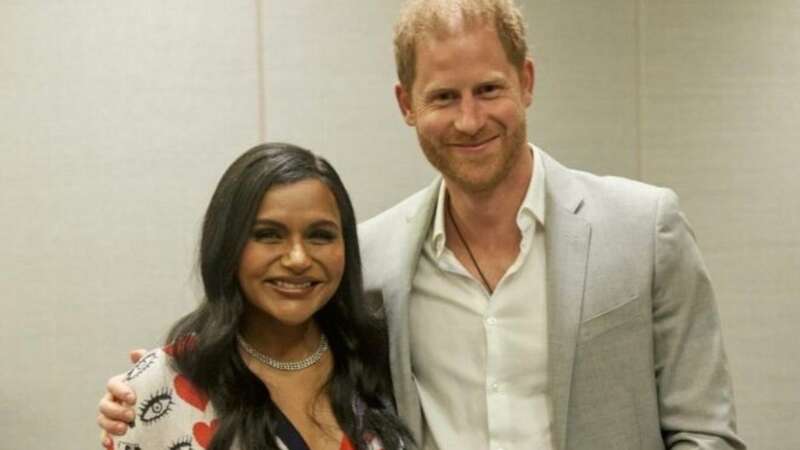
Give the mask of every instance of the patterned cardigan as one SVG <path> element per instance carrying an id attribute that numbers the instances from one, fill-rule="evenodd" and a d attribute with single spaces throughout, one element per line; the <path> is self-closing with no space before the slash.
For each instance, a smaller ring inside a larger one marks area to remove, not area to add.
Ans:
<path id="1" fill-rule="evenodd" d="M 126 380 L 136 393 L 137 401 L 135 407 L 136 419 L 125 435 L 113 438 L 111 445 L 105 448 L 109 450 L 204 450 L 208 448 L 218 423 L 217 417 L 207 395 L 195 387 L 189 379 L 172 368 L 170 363 L 173 357 L 173 346 L 150 351 L 132 368 L 126 374 Z M 281 450 L 307 449 L 298 433 L 287 419 L 285 424 L 281 424 L 276 442 Z M 369 450 L 383 450 L 379 440 L 374 438 L 369 440 Z M 348 450 L 354 448 L 346 436 L 342 442 L 340 450 Z M 238 446 L 234 443 L 233 450 L 238 450 Z"/>

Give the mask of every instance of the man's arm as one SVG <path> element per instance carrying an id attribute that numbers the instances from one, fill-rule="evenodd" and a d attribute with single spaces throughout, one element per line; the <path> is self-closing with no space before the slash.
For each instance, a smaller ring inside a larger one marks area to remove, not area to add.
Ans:
<path id="1" fill-rule="evenodd" d="M 677 196 L 670 190 L 660 198 L 655 234 L 655 272 L 653 280 L 653 310 L 655 353 L 655 371 L 659 395 L 660 423 L 666 446 L 671 449 L 746 449 L 745 445 L 737 435 L 734 402 L 730 376 L 722 341 L 719 318 L 710 279 L 688 223 L 678 207 Z"/>
<path id="2" fill-rule="evenodd" d="M 117 435 L 122 435 L 126 433 L 128 429 L 128 424 L 134 420 L 135 414 L 133 407 L 136 402 L 136 396 L 132 389 L 124 382 L 125 377 L 124 373 L 110 378 L 106 385 L 107 391 L 100 400 L 98 406 L 99 414 L 97 417 L 97 423 L 104 432 L 101 435 L 103 447 L 109 445 L 110 440 L 106 433 Z M 146 352 L 144 349 L 139 349 L 130 352 L 129 357 L 132 363 L 137 363 Z"/>

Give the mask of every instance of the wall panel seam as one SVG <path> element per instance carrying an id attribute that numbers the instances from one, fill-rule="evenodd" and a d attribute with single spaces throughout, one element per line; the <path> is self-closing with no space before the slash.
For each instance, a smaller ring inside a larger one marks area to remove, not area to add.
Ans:
<path id="1" fill-rule="evenodd" d="M 645 64 L 643 28 L 644 6 L 644 0 L 634 0 L 636 2 L 635 29 L 636 63 L 635 86 L 635 147 L 634 151 L 635 171 L 638 180 L 644 181 L 644 174 L 643 161 L 644 155 L 643 140 L 643 124 L 644 104 L 643 93 L 645 89 L 643 85 L 645 78 Z"/>
<path id="2" fill-rule="evenodd" d="M 256 18 L 256 54 L 257 78 L 257 101 L 258 109 L 257 113 L 258 127 L 258 134 L 260 142 L 266 141 L 267 130 L 266 119 L 266 86 L 264 56 L 264 38 L 265 40 L 263 25 L 263 0 L 255 0 Z"/>

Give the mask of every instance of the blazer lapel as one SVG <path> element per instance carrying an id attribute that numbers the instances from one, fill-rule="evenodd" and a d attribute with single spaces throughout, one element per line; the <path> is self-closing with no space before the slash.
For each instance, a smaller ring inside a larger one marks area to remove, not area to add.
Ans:
<path id="1" fill-rule="evenodd" d="M 390 363 L 395 396 L 399 415 L 405 420 L 418 443 L 422 440 L 422 424 L 421 409 L 411 366 L 409 331 L 409 300 L 413 279 L 424 241 L 430 225 L 434 211 L 436 198 L 441 180 L 437 179 L 426 191 L 419 204 L 413 206 L 405 217 L 405 223 L 400 224 L 396 233 L 387 244 L 388 249 L 386 263 L 392 266 L 386 273 L 393 274 L 386 279 L 382 289 L 389 327 L 390 351 Z"/>
<path id="2" fill-rule="evenodd" d="M 553 438 L 557 449 L 565 449 L 566 432 L 572 375 L 582 306 L 591 230 L 589 223 L 577 214 L 583 203 L 582 197 L 571 182 L 571 175 L 568 170 L 547 156 L 544 152 L 540 152 L 546 165 L 546 246 L 549 361 L 548 365 L 550 393 L 553 410 Z"/>

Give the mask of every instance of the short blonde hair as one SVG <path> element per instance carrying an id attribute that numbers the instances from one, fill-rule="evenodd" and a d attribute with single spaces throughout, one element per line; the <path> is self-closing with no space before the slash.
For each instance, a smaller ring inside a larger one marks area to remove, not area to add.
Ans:
<path id="1" fill-rule="evenodd" d="M 433 37 L 442 37 L 475 25 L 488 24 L 493 25 L 509 61 L 521 71 L 528 51 L 525 35 L 525 24 L 519 9 L 512 0 L 407 0 L 394 29 L 394 49 L 398 78 L 404 89 L 410 91 L 415 78 L 416 62 L 416 46 L 419 41 Z"/>

